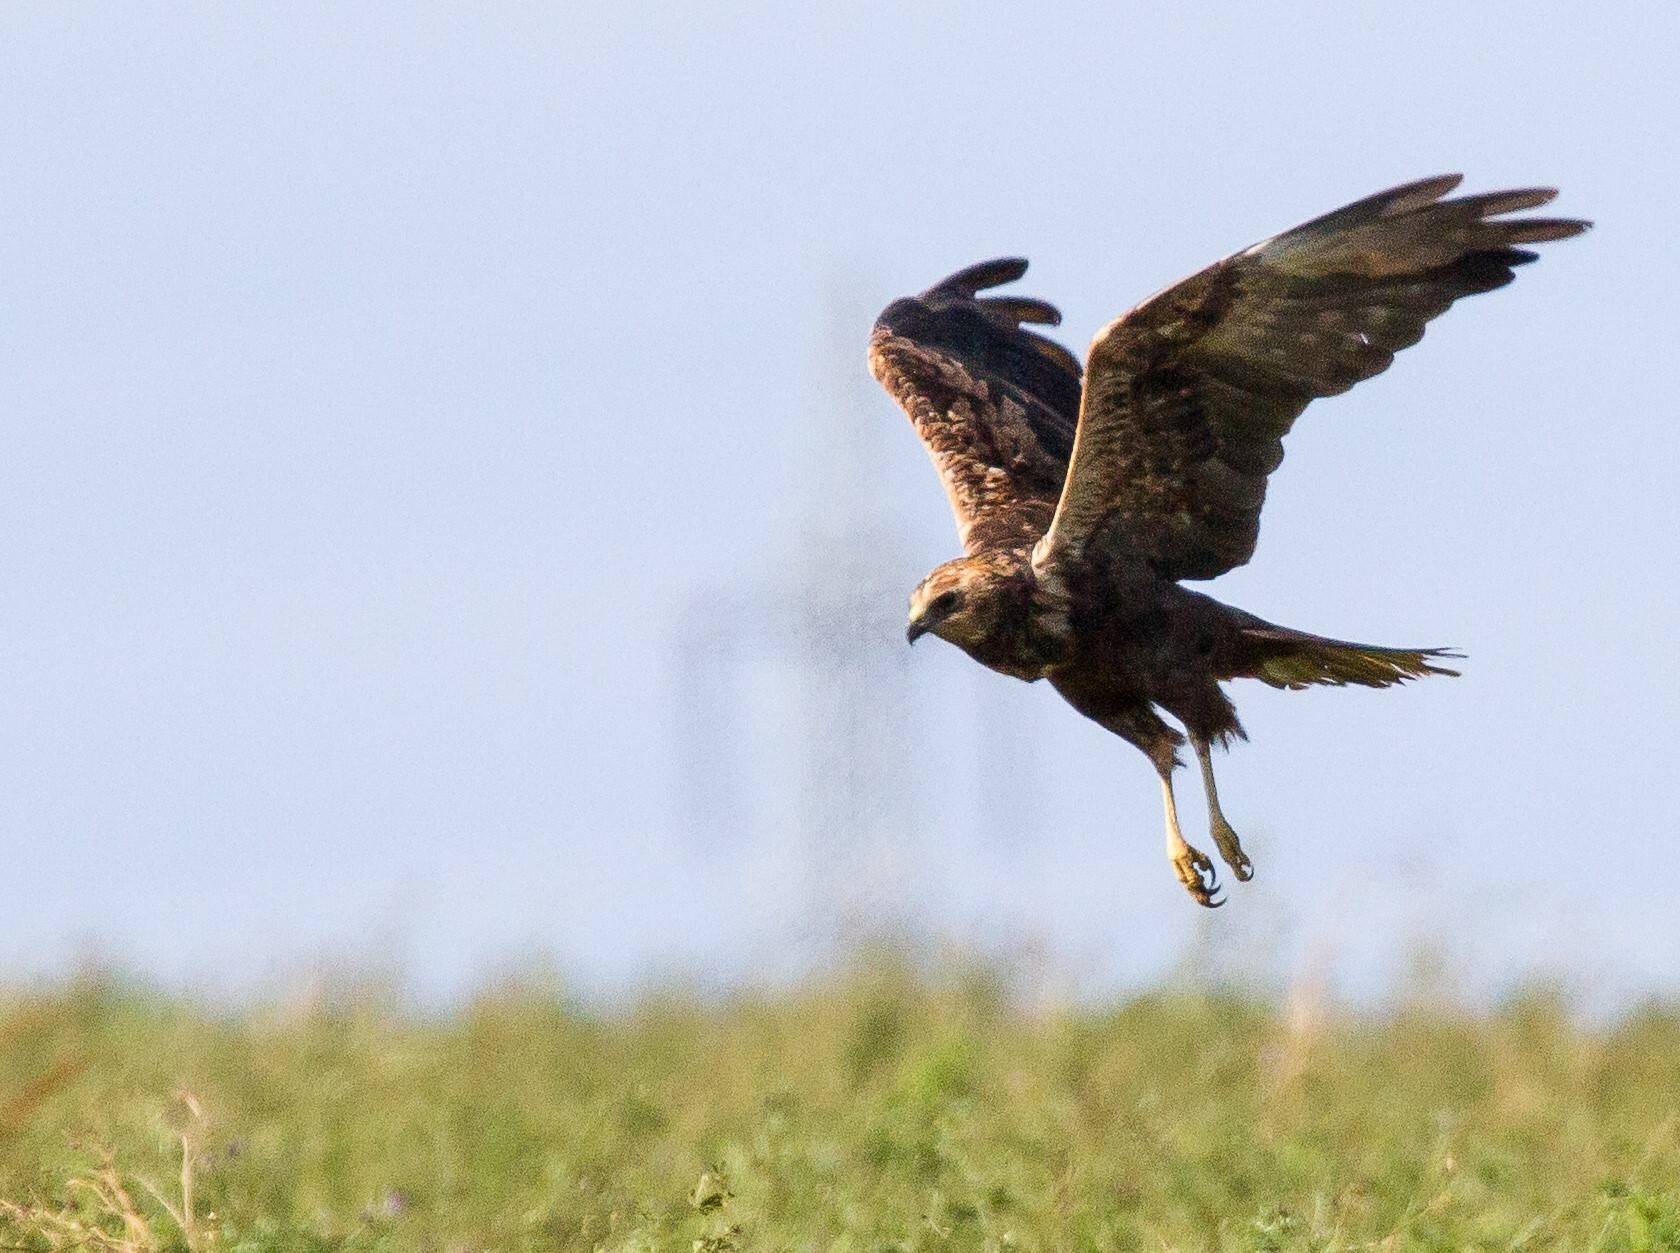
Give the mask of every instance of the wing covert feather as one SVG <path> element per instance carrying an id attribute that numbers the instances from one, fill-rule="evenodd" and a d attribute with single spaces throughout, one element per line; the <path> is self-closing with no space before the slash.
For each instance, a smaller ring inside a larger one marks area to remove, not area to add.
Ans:
<path id="1" fill-rule="evenodd" d="M 1024 328 L 1025 323 L 1057 325 L 1060 313 L 1044 301 L 1018 296 L 980 297 L 979 291 L 1019 278 L 1027 267 L 1024 259 L 1002 259 L 968 267 L 917 296 L 895 301 L 880 315 L 870 339 L 869 359 L 872 372 L 903 407 L 941 475 L 965 549 L 972 552 L 998 547 L 1029 547 L 1045 532 L 1060 494 L 1073 441 L 1080 397 L 1080 363 L 1065 347 Z"/>

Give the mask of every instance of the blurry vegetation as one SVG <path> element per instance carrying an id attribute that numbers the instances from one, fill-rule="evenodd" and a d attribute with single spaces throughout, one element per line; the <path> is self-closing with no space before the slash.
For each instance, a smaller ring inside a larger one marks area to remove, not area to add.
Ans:
<path id="1" fill-rule="evenodd" d="M 763 1249 L 1680 1250 L 1680 1015 L 1649 1010 L 1598 1030 L 1575 1025 L 1559 998 L 1536 992 L 1485 1016 L 1412 1004 L 1377 1019 L 1298 999 L 1280 1010 L 1233 995 L 1163 991 L 1108 1008 L 1026 1013 L 999 979 L 977 970 L 922 974 L 888 964 L 789 990 L 708 1001 L 665 993 L 616 1012 L 588 1012 L 541 983 L 499 988 L 452 1014 L 428 1017 L 372 990 L 236 1014 L 150 993 L 107 979 L 0 996 L 0 1247 L 27 1249 L 671 1249 L 697 1253 Z"/>

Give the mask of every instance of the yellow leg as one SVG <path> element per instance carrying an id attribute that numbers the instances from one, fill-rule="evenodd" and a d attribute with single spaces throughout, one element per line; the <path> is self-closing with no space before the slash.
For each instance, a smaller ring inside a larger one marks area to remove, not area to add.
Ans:
<path id="1" fill-rule="evenodd" d="M 1161 778 L 1166 826 L 1167 855 L 1178 879 L 1200 905 L 1212 908 L 1224 903 L 1214 895 L 1219 889 L 1213 863 L 1206 855 L 1189 844 L 1183 837 L 1177 813 L 1170 773 L 1162 771 Z"/>
<path id="2" fill-rule="evenodd" d="M 1206 740 L 1193 735 L 1191 741 L 1199 763 L 1204 783 L 1208 807 L 1210 831 L 1222 858 L 1240 881 L 1249 881 L 1253 876 L 1253 866 L 1243 849 L 1236 833 L 1223 814 L 1220 805 L 1211 760 L 1210 746 Z"/>

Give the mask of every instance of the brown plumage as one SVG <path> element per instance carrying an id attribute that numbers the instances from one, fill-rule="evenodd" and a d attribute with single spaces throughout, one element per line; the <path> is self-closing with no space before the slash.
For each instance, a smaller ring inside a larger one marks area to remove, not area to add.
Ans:
<path id="1" fill-rule="evenodd" d="M 1443 200 L 1461 179 L 1449 174 L 1369 197 L 1229 257 L 1153 297 L 1096 333 L 1085 364 L 1026 325 L 1060 323 L 1057 310 L 1040 300 L 978 293 L 1022 277 L 1028 263 L 1014 258 L 981 263 L 888 306 L 875 325 L 868 348 L 871 370 L 908 413 L 944 481 L 966 554 L 931 571 L 912 595 L 909 638 L 938 634 L 994 670 L 1030 681 L 1046 678 L 1074 708 L 1143 750 L 1161 775 L 1170 859 L 1179 878 L 1202 905 L 1220 904 L 1212 862 L 1182 839 L 1170 782 L 1184 737 L 1161 717 L 1162 710 L 1182 722 L 1203 770 L 1214 842 L 1240 880 L 1253 869 L 1218 805 L 1208 748 L 1243 733 L 1221 683 L 1241 676 L 1292 689 L 1318 684 L 1383 687 L 1448 670 L 1446 650 L 1376 648 L 1278 627 L 1180 585 L 1181 580 L 1209 579 L 1245 563 L 1254 552 L 1268 477 L 1283 459 L 1282 439 L 1309 402 L 1379 373 L 1456 299 L 1502 286 L 1536 253 L 1518 246 L 1566 238 L 1588 228 L 1582 220 L 1506 216 L 1545 205 L 1556 192 L 1535 188 Z"/>

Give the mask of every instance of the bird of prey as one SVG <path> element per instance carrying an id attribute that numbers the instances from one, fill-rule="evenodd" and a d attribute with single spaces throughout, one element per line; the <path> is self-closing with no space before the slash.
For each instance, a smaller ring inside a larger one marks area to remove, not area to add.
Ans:
<path id="1" fill-rule="evenodd" d="M 1059 311 L 1041 299 L 979 293 L 1022 277 L 1025 259 L 978 263 L 884 309 L 868 343 L 871 371 L 906 411 L 944 482 L 965 553 L 927 574 L 911 595 L 907 639 L 936 634 L 991 669 L 1027 681 L 1045 679 L 1079 712 L 1143 751 L 1160 776 L 1169 860 L 1180 883 L 1205 907 L 1223 903 L 1212 860 L 1184 840 L 1171 784 L 1186 733 L 1201 768 L 1213 842 L 1237 879 L 1248 880 L 1253 867 L 1219 805 L 1209 749 L 1245 735 L 1221 683 L 1245 676 L 1287 690 L 1318 684 L 1384 687 L 1429 675 L 1453 675 L 1446 649 L 1376 647 L 1281 627 L 1183 586 L 1244 565 L 1254 553 L 1267 480 L 1283 459 L 1283 438 L 1308 404 L 1379 373 L 1458 298 L 1499 288 L 1537 254 L 1521 246 L 1575 236 L 1591 224 L 1566 218 L 1510 216 L 1551 202 L 1553 189 L 1512 190 L 1447 199 L 1462 177 L 1446 174 L 1378 193 L 1243 250 L 1155 295 L 1097 331 L 1084 363 L 1027 324 L 1058 325 Z"/>

